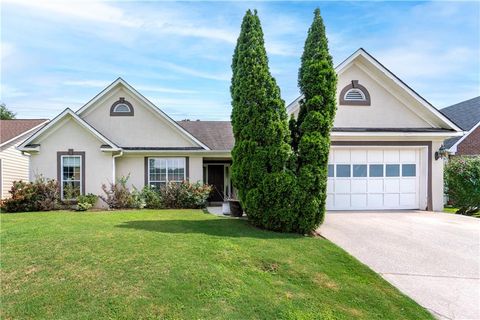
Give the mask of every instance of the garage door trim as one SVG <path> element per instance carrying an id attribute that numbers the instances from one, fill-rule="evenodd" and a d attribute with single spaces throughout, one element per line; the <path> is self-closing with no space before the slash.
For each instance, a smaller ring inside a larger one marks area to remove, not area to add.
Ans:
<path id="1" fill-rule="evenodd" d="M 432 142 L 430 141 L 332 141 L 331 144 L 333 146 L 388 146 L 410 146 L 427 147 L 427 160 L 428 164 L 427 181 L 427 210 L 432 211 L 433 207 L 432 202 Z"/>

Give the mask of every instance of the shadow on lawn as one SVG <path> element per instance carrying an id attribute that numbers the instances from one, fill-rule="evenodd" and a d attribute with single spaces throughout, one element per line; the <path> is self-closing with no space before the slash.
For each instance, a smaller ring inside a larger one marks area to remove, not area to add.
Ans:
<path id="1" fill-rule="evenodd" d="M 266 239 L 275 238 L 297 238 L 301 235 L 293 234 L 285 234 L 262 230 L 249 225 L 247 221 L 242 221 L 227 219 L 217 219 L 215 220 L 151 220 L 127 221 L 115 227 L 119 228 L 134 229 L 152 231 L 164 233 L 185 234 L 192 234 L 192 233 L 226 237 L 237 237 L 260 238 Z"/>

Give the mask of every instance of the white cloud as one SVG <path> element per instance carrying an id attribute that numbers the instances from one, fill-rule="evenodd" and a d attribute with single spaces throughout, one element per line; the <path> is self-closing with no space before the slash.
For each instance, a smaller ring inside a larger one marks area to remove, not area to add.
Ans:
<path id="1" fill-rule="evenodd" d="M 26 96 L 29 94 L 25 91 L 6 84 L 1 82 L 0 87 L 0 100 L 2 100 L 6 98 L 14 98 Z"/>
<path id="2" fill-rule="evenodd" d="M 63 82 L 63 84 L 70 86 L 88 87 L 99 88 L 105 87 L 109 85 L 111 82 L 99 80 L 68 80 Z"/>
<path id="3" fill-rule="evenodd" d="M 92 1 L 85 2 L 81 1 L 50 1 L 10 0 L 4 0 L 5 3 L 21 6 L 24 6 L 32 9 L 52 12 L 61 16 L 66 16 L 85 20 L 109 23 L 130 27 L 137 27 L 142 24 L 141 20 L 136 20 L 117 7 L 110 5 L 104 2 Z"/>
<path id="4" fill-rule="evenodd" d="M 225 73 L 223 74 L 218 74 L 205 72 L 194 69 L 176 64 L 168 62 L 164 62 L 164 63 L 159 64 L 166 68 L 176 72 L 196 77 L 201 78 L 212 80 L 223 81 L 229 81 L 230 79 L 230 74 Z"/>

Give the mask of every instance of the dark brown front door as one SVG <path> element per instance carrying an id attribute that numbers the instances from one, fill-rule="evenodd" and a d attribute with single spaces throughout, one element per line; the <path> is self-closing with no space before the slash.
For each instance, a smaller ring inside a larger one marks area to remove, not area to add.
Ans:
<path id="1" fill-rule="evenodd" d="M 220 165 L 208 165 L 208 184 L 212 186 L 213 188 L 210 196 L 209 201 L 219 202 L 224 200 L 224 164 Z"/>

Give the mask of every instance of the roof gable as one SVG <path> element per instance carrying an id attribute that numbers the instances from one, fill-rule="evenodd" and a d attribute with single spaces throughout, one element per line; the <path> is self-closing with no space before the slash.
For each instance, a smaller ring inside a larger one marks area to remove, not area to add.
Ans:
<path id="1" fill-rule="evenodd" d="M 67 108 L 61 113 L 46 125 L 32 135 L 21 144 L 18 149 L 22 151 L 31 151 L 37 148 L 30 146 L 33 144 L 44 136 L 47 135 L 66 119 L 69 118 L 73 120 L 83 128 L 89 132 L 105 145 L 109 146 L 111 151 L 121 150 L 118 146 L 108 139 L 86 122 L 83 120 L 69 108 Z"/>
<path id="2" fill-rule="evenodd" d="M 432 127 L 436 127 L 458 131 L 462 131 L 459 127 L 429 103 L 422 97 L 363 49 L 361 47 L 349 57 L 337 66 L 335 69 L 339 77 L 353 65 L 357 66 L 380 84 L 399 101 L 403 103 L 412 112 L 425 121 Z M 297 114 L 299 107 L 299 97 L 287 107 L 288 114 Z"/>
<path id="3" fill-rule="evenodd" d="M 95 122 L 94 126 L 106 136 L 110 136 L 111 140 L 115 141 L 123 147 L 122 143 L 126 143 L 125 140 L 121 141 L 123 132 L 118 132 L 120 128 L 115 128 L 116 125 L 125 125 L 130 117 L 107 117 L 109 121 L 115 118 L 116 124 L 112 123 L 104 127 L 101 123 L 95 123 L 99 121 L 97 117 L 89 116 L 97 111 L 94 111 L 103 105 L 104 110 L 99 115 L 103 116 L 104 111 L 111 106 L 105 104 L 112 95 L 121 90 L 132 99 L 137 102 L 135 107 L 139 107 L 148 110 L 150 116 L 144 120 L 150 122 L 159 120 L 158 125 L 167 128 L 173 136 L 173 137 L 184 141 L 185 146 L 194 146 L 209 150 L 209 147 L 183 128 L 155 105 L 136 90 L 124 80 L 120 77 L 98 94 L 86 104 L 77 111 L 77 114 L 86 121 L 90 123 Z M 128 144 L 124 147 L 147 147 L 147 145 L 142 145 L 142 139 L 138 139 L 135 146 Z M 140 114 L 135 110 L 135 116 Z M 136 128 L 129 128 L 130 131 L 134 130 Z M 148 132 L 153 135 L 156 132 Z M 148 130 L 148 128 L 143 128 L 143 130 Z"/>

